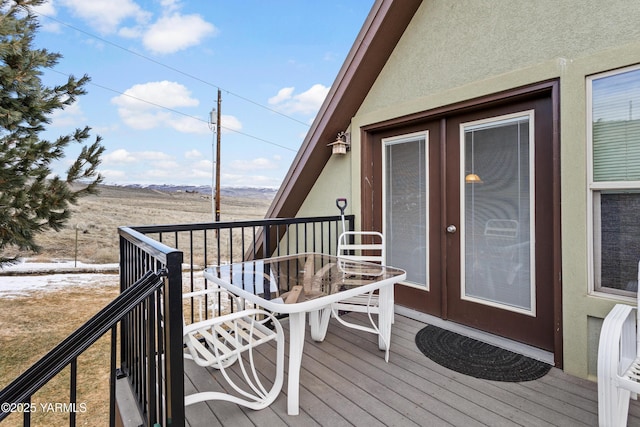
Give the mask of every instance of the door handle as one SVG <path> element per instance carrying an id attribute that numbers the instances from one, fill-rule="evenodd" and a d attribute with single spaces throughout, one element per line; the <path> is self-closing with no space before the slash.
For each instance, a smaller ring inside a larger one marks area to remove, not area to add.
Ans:
<path id="1" fill-rule="evenodd" d="M 452 224 L 452 225 L 447 226 L 446 230 L 448 234 L 449 233 L 452 234 L 456 233 L 457 229 L 455 225 Z"/>

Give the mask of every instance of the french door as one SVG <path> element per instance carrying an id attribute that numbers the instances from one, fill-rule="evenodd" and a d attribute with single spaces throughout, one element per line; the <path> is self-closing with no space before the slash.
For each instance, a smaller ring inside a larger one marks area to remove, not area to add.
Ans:
<path id="1" fill-rule="evenodd" d="M 381 193 L 382 225 L 387 241 L 387 264 L 407 269 L 407 282 L 396 288 L 396 303 L 469 326 L 523 342 L 553 352 L 557 336 L 554 331 L 555 286 L 554 273 L 557 263 L 555 258 L 554 193 L 554 143 L 551 96 L 536 96 L 491 108 L 471 109 L 467 112 L 447 115 L 380 134 Z"/>

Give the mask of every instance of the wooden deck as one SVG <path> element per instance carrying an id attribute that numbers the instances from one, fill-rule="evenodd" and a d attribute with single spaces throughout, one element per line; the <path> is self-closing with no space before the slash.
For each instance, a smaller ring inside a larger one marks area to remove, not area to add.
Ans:
<path id="1" fill-rule="evenodd" d="M 392 344 L 389 363 L 384 363 L 384 353 L 377 349 L 377 338 L 373 335 L 345 328 L 332 319 L 326 339 L 321 343 L 312 342 L 307 335 L 302 363 L 300 397 L 300 415 L 288 416 L 286 410 L 286 365 L 285 370 L 285 384 L 279 397 L 270 407 L 260 411 L 254 411 L 226 402 L 218 401 L 195 404 L 186 408 L 187 422 L 190 426 L 326 426 L 458 426 L 597 426 L 597 387 L 595 383 L 573 377 L 554 367 L 544 378 L 535 381 L 519 383 L 507 383 L 482 380 L 456 373 L 438 365 L 423 355 L 416 347 L 414 337 L 424 324 L 397 314 L 392 333 Z M 193 393 L 195 389 L 209 390 L 221 387 L 214 378 L 216 371 L 212 370 L 208 372 L 186 360 L 185 393 Z M 629 420 L 629 426 L 640 426 L 640 403 L 632 402 Z M 274 348 L 266 348 L 263 363 L 271 363 L 266 359 L 276 353 Z M 288 330 L 288 323 L 284 321 L 283 326 Z"/>

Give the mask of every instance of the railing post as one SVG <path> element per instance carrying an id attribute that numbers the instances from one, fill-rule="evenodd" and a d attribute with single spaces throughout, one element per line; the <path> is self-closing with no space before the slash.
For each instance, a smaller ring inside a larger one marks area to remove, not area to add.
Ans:
<path id="1" fill-rule="evenodd" d="M 262 250 L 263 250 L 262 258 L 267 258 L 270 256 L 271 252 L 271 248 L 270 244 L 271 238 L 271 228 L 269 224 L 265 224 L 263 228 L 263 246 Z"/>
<path id="2" fill-rule="evenodd" d="M 111 330 L 111 340 L 110 363 L 110 378 L 109 409 L 109 426 L 111 427 L 116 425 L 115 409 L 116 407 L 116 381 L 118 380 L 116 367 L 117 357 L 117 345 L 118 337 L 117 333 L 118 329 L 115 325 Z"/>
<path id="3" fill-rule="evenodd" d="M 185 417 L 184 404 L 184 375 L 183 342 L 182 273 L 183 252 L 178 251 L 167 254 L 167 265 L 168 274 L 164 289 L 164 336 L 166 388 L 166 419 L 169 426 L 183 426 Z"/>

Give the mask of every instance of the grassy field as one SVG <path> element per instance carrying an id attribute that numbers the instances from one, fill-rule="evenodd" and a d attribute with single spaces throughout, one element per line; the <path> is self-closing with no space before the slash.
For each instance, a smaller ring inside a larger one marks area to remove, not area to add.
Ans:
<path id="1" fill-rule="evenodd" d="M 74 286 L 63 290 L 52 292 L 39 292 L 19 298 L 0 298 L 0 322 L 3 326 L 0 330 L 0 387 L 4 387 L 72 332 L 79 327 L 117 295 L 117 280 L 107 280 L 108 284 L 95 284 L 87 288 Z M 77 425 L 94 426 L 108 426 L 108 397 L 109 387 L 109 340 L 104 336 L 78 359 L 78 397 L 77 402 L 86 404 L 86 412 L 78 413 Z M 48 384 L 35 394 L 32 402 L 35 406 L 31 425 L 42 426 L 59 426 L 68 425 L 68 415 L 58 411 L 44 411 L 41 405 L 69 402 L 69 368 L 66 368 Z M 22 425 L 21 413 L 13 413 L 2 423 L 3 427 Z"/>
<path id="2" fill-rule="evenodd" d="M 72 208 L 73 214 L 66 228 L 59 232 L 47 231 L 37 238 L 37 243 L 42 249 L 39 254 L 24 254 L 34 261 L 46 261 L 60 259 L 71 260 L 75 259 L 77 235 L 78 261 L 89 263 L 114 263 L 118 261 L 118 242 L 117 227 L 123 226 L 196 223 L 212 222 L 212 209 L 210 195 L 198 193 L 174 192 L 161 192 L 156 190 L 103 186 L 99 195 L 82 198 L 77 205 Z M 263 218 L 272 199 L 261 198 L 223 197 L 221 199 L 221 221 Z"/>
<path id="3" fill-rule="evenodd" d="M 58 233 L 48 232 L 37 239 L 42 251 L 38 254 L 23 254 L 32 261 L 71 260 L 75 258 L 76 227 L 78 228 L 78 260 L 87 263 L 114 263 L 118 261 L 118 245 L 117 226 L 127 225 L 172 224 L 211 222 L 211 200 L 205 195 L 195 193 L 167 193 L 150 190 L 104 187 L 99 195 L 86 197 L 76 206 L 68 228 Z M 73 286 L 53 291 L 33 291 L 23 296 L 0 298 L 0 388 L 4 387 L 103 307 L 117 295 L 118 275 L 104 275 L 101 279 L 85 286 Z M 99 426 L 108 425 L 108 375 L 109 341 L 103 338 L 78 360 L 79 370 L 78 402 L 87 404 L 78 415 L 78 425 Z M 69 373 L 67 368 L 33 397 L 35 413 L 31 425 L 42 426 L 68 425 L 68 415 L 42 405 L 69 402 L 68 389 Z M 262 218 L 271 202 L 268 198 L 221 197 L 221 219 L 225 221 Z M 2 427 L 23 425 L 20 414 L 13 414 L 2 423 Z M 0 275 L 0 286 L 3 279 Z"/>

